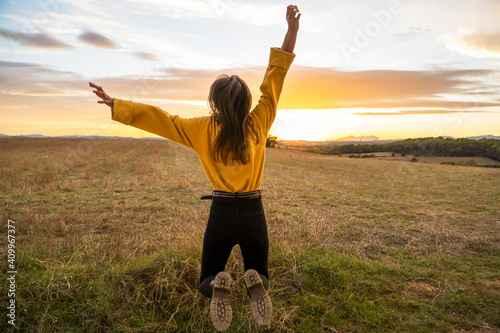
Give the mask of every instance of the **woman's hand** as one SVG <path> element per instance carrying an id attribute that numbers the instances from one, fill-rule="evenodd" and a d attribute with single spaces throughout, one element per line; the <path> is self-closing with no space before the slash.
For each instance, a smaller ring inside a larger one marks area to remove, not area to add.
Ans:
<path id="1" fill-rule="evenodd" d="M 298 29 L 299 29 L 299 20 L 301 15 L 297 6 L 293 5 L 289 5 L 287 8 L 286 19 L 288 23 L 288 30 L 285 36 L 281 49 L 289 53 L 293 53 L 296 41 Z"/>
<path id="2" fill-rule="evenodd" d="M 289 5 L 287 8 L 286 19 L 288 23 L 288 29 L 290 32 L 294 32 L 296 33 L 299 29 L 299 20 L 301 16 L 301 13 L 299 13 L 299 8 L 295 5 Z"/>
<path id="3" fill-rule="evenodd" d="M 112 98 L 106 94 L 102 88 L 102 87 L 96 85 L 91 82 L 89 82 L 89 86 L 94 88 L 97 89 L 92 91 L 98 96 L 98 97 L 102 99 L 101 101 L 97 101 L 97 103 L 105 104 L 109 106 L 109 107 L 113 107 L 113 98 Z"/>

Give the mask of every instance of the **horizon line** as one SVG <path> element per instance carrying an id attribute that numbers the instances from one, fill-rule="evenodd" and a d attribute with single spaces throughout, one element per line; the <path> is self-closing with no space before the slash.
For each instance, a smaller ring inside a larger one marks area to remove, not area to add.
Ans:
<path id="1" fill-rule="evenodd" d="M 456 137 L 444 135 L 438 136 L 430 136 L 414 137 L 390 139 L 380 139 L 375 136 L 352 136 L 352 140 L 346 140 L 349 136 L 336 139 L 316 140 L 308 140 L 300 139 L 296 140 L 290 139 L 278 139 L 275 141 L 290 142 L 308 142 L 312 143 L 317 142 L 365 142 L 363 143 L 382 141 L 401 141 L 409 139 L 430 138 L 437 138 L 441 137 L 446 138 L 459 139 L 463 138 L 470 139 L 492 137 L 495 139 L 500 140 L 500 135 L 484 134 L 486 135 L 475 135 L 464 137 Z M 11 135 L 0 133 L 0 138 L 50 138 L 73 139 L 122 139 L 155 140 L 160 140 L 173 141 L 163 137 L 158 136 L 156 137 L 135 137 L 117 136 L 95 135 L 79 135 L 81 134 L 52 136 L 41 134 L 29 134 Z M 373 137 L 377 139 L 363 141 L 364 138 Z"/>

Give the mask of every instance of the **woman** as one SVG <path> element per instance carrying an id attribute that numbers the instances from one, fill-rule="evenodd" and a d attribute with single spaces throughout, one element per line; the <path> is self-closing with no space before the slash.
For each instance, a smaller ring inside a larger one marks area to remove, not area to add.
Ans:
<path id="1" fill-rule="evenodd" d="M 232 310 L 229 300 L 231 277 L 224 269 L 233 246 L 239 243 L 244 262 L 244 279 L 251 301 L 252 315 L 259 325 L 268 325 L 271 319 L 272 305 L 267 291 L 269 287 L 268 264 L 268 251 L 269 247 L 266 221 L 259 190 L 264 166 L 266 137 L 276 116 L 277 104 L 286 74 L 295 56 L 293 52 L 299 26 L 300 13 L 297 6 L 289 5 L 287 9 L 288 30 L 281 48 L 271 48 L 270 60 L 260 89 L 262 94 L 255 108 L 251 110 L 252 101 L 250 91 L 245 82 L 237 76 L 221 75 L 211 86 L 209 96 L 210 116 L 187 119 L 171 115 L 157 107 L 109 97 L 100 86 L 89 83 L 98 97 L 103 100 L 97 101 L 111 107 L 112 119 L 156 134 L 194 149 L 214 190 L 211 196 L 205 196 L 201 199 L 213 199 L 204 237 L 199 290 L 206 296 L 211 298 L 210 310 L 212 322 L 217 330 L 223 331 L 230 327 L 232 316 Z"/>

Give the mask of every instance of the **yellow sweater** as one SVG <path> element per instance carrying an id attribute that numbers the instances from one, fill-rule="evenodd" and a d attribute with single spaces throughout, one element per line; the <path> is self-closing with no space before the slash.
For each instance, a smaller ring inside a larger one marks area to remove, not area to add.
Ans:
<path id="1" fill-rule="evenodd" d="M 205 172 L 214 189 L 227 192 L 246 192 L 260 189 L 264 166 L 265 156 L 265 145 L 267 136 L 276 116 L 277 105 L 286 74 L 296 54 L 284 51 L 278 48 L 271 48 L 269 63 L 260 89 L 262 94 L 256 106 L 250 114 L 259 130 L 259 145 L 252 144 L 250 151 L 250 162 L 246 164 L 232 163 L 225 164 L 215 161 L 213 147 L 217 132 L 214 126 L 210 126 L 211 117 L 183 118 L 176 115 L 171 115 L 160 108 L 140 103 L 115 98 L 112 119 L 131 126 L 153 133 L 189 147 L 195 150 L 201 162 Z"/>

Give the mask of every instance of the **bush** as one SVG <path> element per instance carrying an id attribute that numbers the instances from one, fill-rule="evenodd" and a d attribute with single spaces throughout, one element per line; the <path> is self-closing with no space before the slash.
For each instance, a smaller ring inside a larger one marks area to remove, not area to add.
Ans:
<path id="1" fill-rule="evenodd" d="M 410 161 L 411 162 L 418 162 L 417 158 L 413 157 Z"/>
<path id="2" fill-rule="evenodd" d="M 276 136 L 268 135 L 267 139 L 266 140 L 266 147 L 274 148 L 276 146 L 278 137 Z"/>
<path id="3" fill-rule="evenodd" d="M 457 139 L 438 137 L 434 138 L 431 137 L 427 138 L 407 139 L 384 144 L 350 144 L 330 146 L 324 148 L 330 155 L 345 154 L 362 154 L 391 151 L 394 155 L 399 154 L 404 157 L 405 155 L 420 156 L 449 156 L 470 157 L 475 156 L 488 157 L 500 162 L 500 140 L 496 139 L 483 139 L 479 140 L 463 138 Z"/>
<path id="4" fill-rule="evenodd" d="M 455 165 L 457 164 L 453 161 L 445 161 L 441 162 L 441 165 Z"/>

